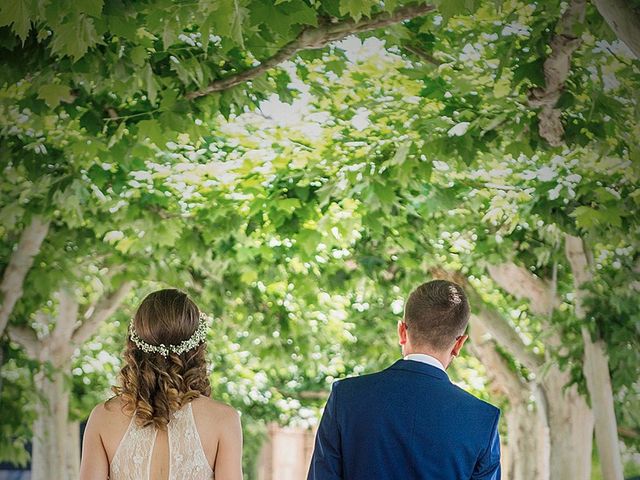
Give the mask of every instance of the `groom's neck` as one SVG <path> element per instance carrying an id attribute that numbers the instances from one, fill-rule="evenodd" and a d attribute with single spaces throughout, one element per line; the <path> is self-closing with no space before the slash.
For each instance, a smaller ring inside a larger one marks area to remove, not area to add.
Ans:
<path id="1" fill-rule="evenodd" d="M 446 369 L 450 363 L 447 355 L 440 352 L 435 352 L 434 350 L 427 347 L 413 347 L 405 350 L 402 355 L 406 356 L 412 354 L 421 354 L 428 355 L 438 360 L 444 367 Z"/>

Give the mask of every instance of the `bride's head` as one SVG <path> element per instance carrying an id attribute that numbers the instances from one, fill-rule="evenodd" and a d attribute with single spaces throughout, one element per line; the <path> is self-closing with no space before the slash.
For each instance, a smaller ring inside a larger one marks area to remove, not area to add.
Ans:
<path id="1" fill-rule="evenodd" d="M 185 293 L 174 289 L 165 289 L 149 294 L 140 305 L 131 323 L 124 356 L 125 364 L 121 370 L 119 385 L 112 390 L 123 399 L 125 412 L 136 417 L 136 421 L 139 426 L 153 425 L 161 429 L 165 429 L 172 414 L 185 404 L 201 395 L 209 396 L 211 388 L 208 376 L 206 358 L 206 317 L 201 315 L 197 306 Z"/>

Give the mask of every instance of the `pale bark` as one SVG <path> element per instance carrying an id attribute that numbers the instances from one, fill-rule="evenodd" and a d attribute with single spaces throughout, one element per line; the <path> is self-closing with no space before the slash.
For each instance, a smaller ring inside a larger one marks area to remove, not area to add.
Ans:
<path id="1" fill-rule="evenodd" d="M 34 330 L 29 327 L 23 326 L 18 326 L 10 325 L 7 330 L 11 340 L 22 346 L 28 356 L 35 359 L 38 358 L 41 345 Z"/>
<path id="2" fill-rule="evenodd" d="M 594 412 L 596 440 L 604 480 L 623 480 L 623 468 L 618 438 L 612 387 L 605 344 L 600 338 L 594 342 L 588 328 L 583 323 L 582 334 L 584 345 L 584 372 Z M 585 322 L 587 314 L 584 307 L 584 300 L 586 293 L 582 288 L 584 284 L 592 280 L 592 274 L 587 251 L 581 238 L 567 235 L 565 239 L 565 245 L 566 255 L 571 265 L 574 280 L 575 292 L 575 313 L 577 318 Z"/>
<path id="3" fill-rule="evenodd" d="M 497 309 L 485 304 L 475 290 L 469 285 L 464 288 L 469 297 L 470 301 L 478 309 L 478 315 L 484 319 L 483 322 L 487 329 L 500 345 L 501 345 L 515 357 L 517 361 L 538 376 L 544 363 L 544 357 L 535 353 L 525 344 L 521 336 L 509 322 Z"/>
<path id="4" fill-rule="evenodd" d="M 339 40 L 351 35 L 381 28 L 424 15 L 434 10 L 436 6 L 425 4 L 412 4 L 400 7 L 392 12 L 383 12 L 358 21 L 351 19 L 341 20 L 335 23 L 324 23 L 315 28 L 306 28 L 293 41 L 286 45 L 271 57 L 263 61 L 257 66 L 222 79 L 216 80 L 203 89 L 188 93 L 185 98 L 192 99 L 230 88 L 237 85 L 251 80 L 291 58 L 300 50 L 321 48 L 331 42 Z"/>
<path id="5" fill-rule="evenodd" d="M 485 367 L 493 388 L 508 398 L 509 406 L 504 415 L 507 427 L 507 444 L 508 448 L 507 463 L 503 465 L 503 478 L 510 480 L 549 480 L 549 430 L 546 420 L 546 415 L 542 404 L 533 404 L 534 392 L 537 386 L 522 379 L 513 371 L 505 360 L 496 350 L 494 341 L 489 336 L 482 317 L 473 315 L 470 321 L 469 333 L 473 352 Z"/>
<path id="6" fill-rule="evenodd" d="M 530 106 L 541 109 L 538 114 L 539 124 L 539 133 L 551 146 L 559 146 L 563 144 L 564 128 L 561 121 L 561 111 L 555 108 L 570 72 L 571 56 L 581 43 L 581 39 L 575 35 L 574 28 L 584 21 L 586 0 L 571 0 L 558 23 L 557 30 L 550 42 L 551 52 L 543 64 L 545 83 L 543 88 L 537 87 L 530 90 L 528 98 Z"/>
<path id="7" fill-rule="evenodd" d="M 535 275 L 526 269 L 511 262 L 494 265 L 489 265 L 487 269 L 492 279 L 504 290 L 518 299 L 526 299 L 530 301 L 530 307 L 533 312 L 539 315 L 548 316 L 554 308 L 559 305 L 560 300 L 555 294 L 549 283 Z"/>
<path id="8" fill-rule="evenodd" d="M 571 479 L 580 480 L 591 480 L 591 461 L 593 430 L 593 414 L 584 398 L 577 390 L 576 385 L 566 388 L 570 380 L 569 374 L 560 370 L 554 364 L 543 380 L 543 385 L 548 407 L 548 418 L 550 430 L 550 442 L 551 462 L 550 479 L 555 480 Z"/>
<path id="9" fill-rule="evenodd" d="M 81 345 L 89 339 L 96 331 L 102 323 L 114 313 L 121 304 L 133 287 L 133 282 L 125 281 L 113 292 L 103 297 L 86 317 L 83 322 L 74 332 L 71 338 L 75 345 Z"/>
<path id="10" fill-rule="evenodd" d="M 65 462 L 65 476 L 70 480 L 76 480 L 79 478 L 80 464 L 80 422 L 76 421 L 67 421 L 67 428 L 65 429 L 66 437 L 66 442 L 70 447 L 66 449 Z"/>
<path id="11" fill-rule="evenodd" d="M 544 402 L 550 434 L 550 476 L 551 480 L 569 478 L 579 480 L 589 480 L 591 473 L 592 436 L 593 432 L 593 414 L 586 401 L 579 393 L 575 385 L 565 388 L 570 382 L 569 374 L 561 370 L 553 363 L 543 376 L 541 369 L 535 373 L 540 386 L 538 406 Z M 536 276 L 524 268 L 509 262 L 488 267 L 492 279 L 509 294 L 529 300 L 531 309 L 545 319 L 560 302 L 551 284 Z M 549 333 L 545 341 L 554 348 L 561 348 L 561 340 L 549 323 L 543 320 L 544 327 Z M 511 351 L 509 345 L 504 345 L 505 349 Z M 551 361 L 548 353 L 546 361 Z"/>
<path id="12" fill-rule="evenodd" d="M 66 466 L 72 450 L 79 456 L 79 446 L 74 445 L 67 442 L 70 425 L 68 419 L 69 391 L 64 384 L 64 373 L 60 370 L 56 370 L 52 375 L 50 380 L 44 372 L 37 375 L 36 382 L 38 392 L 42 397 L 42 401 L 37 404 L 37 418 L 34 427 L 31 480 L 48 480 L 52 479 L 73 480 L 78 476 L 69 477 Z"/>
<path id="13" fill-rule="evenodd" d="M 620 40 L 626 44 L 636 57 L 640 59 L 640 12 L 638 8 L 633 6 L 631 2 L 624 0 L 593 0 L 594 5 L 618 38 Z"/>
<path id="14" fill-rule="evenodd" d="M 50 364 L 53 372 L 49 378 L 43 370 L 36 376 L 36 387 L 42 400 L 37 406 L 37 418 L 34 424 L 32 467 L 32 480 L 58 479 L 65 480 L 77 480 L 79 473 L 80 452 L 79 431 L 79 423 L 68 421 L 70 392 L 65 384 L 65 378 L 75 348 L 83 343 L 97 330 L 102 322 L 112 315 L 126 297 L 132 286 L 130 282 L 125 282 L 112 293 L 103 295 L 83 324 L 76 328 L 79 314 L 79 304 L 73 292 L 64 288 L 57 292 L 58 310 L 55 320 L 55 326 L 49 335 L 39 339 L 30 327 L 11 326 L 9 330 L 11 339 L 22 345 L 29 356 L 40 361 L 43 365 Z M 49 325 L 54 319 L 40 313 L 41 320 Z"/>
<path id="15" fill-rule="evenodd" d="M 2 296 L 2 303 L 0 306 L 0 336 L 4 332 L 10 315 L 16 303 L 21 297 L 23 293 L 23 287 L 25 278 L 33 263 L 35 257 L 39 252 L 43 241 L 47 234 L 49 226 L 49 221 L 39 216 L 34 216 L 29 224 L 24 230 L 17 245 L 12 253 L 0 283 L 0 292 Z"/>

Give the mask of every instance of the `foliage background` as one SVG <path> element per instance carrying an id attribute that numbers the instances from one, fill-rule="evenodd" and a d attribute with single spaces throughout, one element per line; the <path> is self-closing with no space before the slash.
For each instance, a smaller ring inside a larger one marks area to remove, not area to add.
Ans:
<path id="1" fill-rule="evenodd" d="M 614 35 L 591 3 L 571 32 L 581 40 L 555 107 L 562 113 L 563 143 L 554 147 L 539 135 L 540 111 L 530 101 L 531 89 L 546 88 L 543 64 L 568 4 L 561 2 L 435 2 L 432 12 L 317 48 L 305 48 L 285 62 L 246 81 L 196 98 L 194 93 L 264 62 L 307 31 L 326 33 L 331 25 L 363 21 L 407 5 L 366 0 L 307 1 L 125 2 L 95 0 L 43 2 L 20 0 L 0 6 L 0 43 L 4 67 L 0 73 L 1 261 L 5 269 L 22 231 L 36 215 L 50 220 L 49 231 L 11 316 L 10 325 L 32 329 L 39 340 L 56 331 L 57 291 L 69 288 L 86 314 L 104 294 L 129 281 L 135 286 L 121 307 L 89 342 L 74 346 L 68 383 L 71 393 L 70 419 L 83 419 L 114 383 L 128 319 L 146 292 L 169 285 L 186 289 L 215 320 L 209 340 L 215 396 L 243 411 L 248 462 L 255 459 L 265 423 L 314 424 L 323 401 L 309 392 L 325 392 L 335 378 L 382 369 L 398 356 L 393 334 L 406 295 L 438 266 L 462 272 L 486 303 L 498 309 L 534 353 L 567 370 L 584 393 L 582 325 L 606 344 L 619 424 L 635 434 L 621 437 L 630 453 L 637 452 L 640 426 L 638 280 L 639 61 Z M 27 354 L 10 336 L 3 337 L 1 409 L 16 413 L 1 419 L 0 457 L 23 463 L 38 400 L 33 374 L 50 364 Z M 561 302 L 547 320 L 527 303 L 496 287 L 486 267 L 509 260 L 552 282 Z M 595 274 L 585 320 L 575 316 L 575 289 L 562 244 L 565 234 L 583 237 L 590 248 Z M 509 409 L 508 400 L 494 396 L 478 359 L 466 354 L 451 375 L 466 388 Z M 525 380 L 534 376 L 505 349 L 514 372 Z M 553 349 L 547 339 L 559 334 L 563 349 Z"/>

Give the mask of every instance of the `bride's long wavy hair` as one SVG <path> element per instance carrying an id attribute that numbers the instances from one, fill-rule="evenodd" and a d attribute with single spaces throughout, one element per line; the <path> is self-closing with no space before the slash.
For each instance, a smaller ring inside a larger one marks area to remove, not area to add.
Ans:
<path id="1" fill-rule="evenodd" d="M 149 425 L 164 430 L 169 422 L 172 415 L 184 405 L 201 395 L 210 396 L 211 390 L 207 369 L 206 350 L 206 341 L 179 355 L 171 352 L 165 357 L 158 353 L 148 353 L 138 349 L 133 341 L 128 336 L 124 356 L 125 364 L 121 369 L 118 386 L 112 387 L 113 392 L 122 398 L 124 412 L 130 416 L 135 415 L 137 425 L 144 427 Z M 197 329 L 199 322 L 199 309 L 185 293 L 175 289 L 165 289 L 149 294 L 141 303 L 132 321 L 134 328 L 141 340 L 153 345 L 175 345 L 191 337 Z"/>

